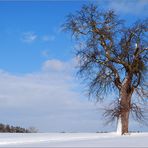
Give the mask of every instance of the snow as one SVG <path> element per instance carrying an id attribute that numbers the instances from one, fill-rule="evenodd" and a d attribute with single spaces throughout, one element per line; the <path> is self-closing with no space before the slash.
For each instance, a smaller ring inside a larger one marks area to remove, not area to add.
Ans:
<path id="1" fill-rule="evenodd" d="M 117 134 L 120 134 L 121 136 L 122 130 L 120 129 L 122 129 L 121 125 L 122 125 L 121 121 L 121 117 L 119 117 L 117 123 Z"/>
<path id="2" fill-rule="evenodd" d="M 148 146 L 148 133 L 133 133 L 129 135 L 123 136 L 120 135 L 116 133 L 36 133 L 32 134 L 32 133 L 23 134 L 17 133 L 19 134 L 13 133 L 1 133 L 0 136 L 0 147 L 144 147 Z"/>
<path id="3" fill-rule="evenodd" d="M 126 83 L 128 79 L 126 78 L 125 78 L 122 83 L 122 85 L 123 87 Z"/>

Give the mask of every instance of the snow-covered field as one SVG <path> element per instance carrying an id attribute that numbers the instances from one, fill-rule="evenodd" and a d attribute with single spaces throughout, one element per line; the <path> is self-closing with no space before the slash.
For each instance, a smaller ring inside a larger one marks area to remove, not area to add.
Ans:
<path id="1" fill-rule="evenodd" d="M 148 133 L 133 133 L 129 135 L 123 136 L 121 136 L 115 133 L 43 133 L 27 134 L 1 133 L 0 136 L 0 147 L 48 147 L 148 147 Z"/>

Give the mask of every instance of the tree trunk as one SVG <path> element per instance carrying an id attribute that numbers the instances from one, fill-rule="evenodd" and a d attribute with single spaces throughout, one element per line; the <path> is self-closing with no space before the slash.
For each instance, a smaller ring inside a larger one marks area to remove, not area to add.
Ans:
<path id="1" fill-rule="evenodd" d="M 122 130 L 122 134 L 125 134 L 129 132 L 128 130 L 129 126 L 129 116 L 130 110 L 128 109 L 122 109 L 121 116 L 121 120 Z M 123 112 L 123 110 L 124 110 L 124 111 Z"/>
<path id="2" fill-rule="evenodd" d="M 127 76 L 123 82 L 120 92 L 120 101 L 119 99 L 120 105 L 120 112 L 119 121 L 120 119 L 122 120 L 118 122 L 121 122 L 121 133 L 122 135 L 128 133 L 129 131 L 128 132 L 129 122 L 129 117 L 131 105 L 131 99 L 133 92 L 133 88 L 131 86 L 131 77 Z"/>

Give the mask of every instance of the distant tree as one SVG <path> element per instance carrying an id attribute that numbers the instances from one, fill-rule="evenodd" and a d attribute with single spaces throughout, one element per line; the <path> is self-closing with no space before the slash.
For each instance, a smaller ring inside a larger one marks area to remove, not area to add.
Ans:
<path id="1" fill-rule="evenodd" d="M 6 132 L 10 133 L 11 131 L 11 129 L 9 125 L 5 125 L 7 126 L 5 128 Z"/>
<path id="2" fill-rule="evenodd" d="M 114 101 L 113 105 L 109 106 L 104 115 L 111 121 L 118 118 L 119 123 L 121 120 L 121 133 L 123 134 L 128 133 L 129 113 L 130 115 L 130 111 L 134 117 L 138 120 L 142 120 L 144 116 L 144 111 L 141 104 L 146 105 L 148 98 L 148 59 L 148 33 L 147 35 L 148 27 L 148 20 L 138 21 L 134 24 L 130 26 L 125 26 L 124 21 L 117 16 L 113 10 L 105 11 L 101 11 L 98 7 L 98 5 L 92 4 L 90 5 L 84 5 L 81 10 L 67 16 L 67 19 L 63 26 L 65 31 L 70 31 L 75 38 L 77 43 L 79 44 L 79 49 L 76 50 L 76 57 L 78 57 L 79 70 L 78 74 L 84 78 L 84 82 L 88 84 L 89 96 L 92 96 L 99 100 L 104 98 L 104 94 L 108 94 L 113 91 L 118 93 L 118 98 Z M 136 103 L 137 97 L 139 104 Z"/>
<path id="3" fill-rule="evenodd" d="M 15 127 L 13 126 L 9 127 L 11 128 L 11 133 L 16 133 Z"/>
<path id="4" fill-rule="evenodd" d="M 17 126 L 15 128 L 16 133 L 20 133 L 20 129 L 19 128 L 21 127 Z"/>
<path id="5" fill-rule="evenodd" d="M 5 126 L 2 124 L 0 124 L 0 132 L 4 132 Z"/>
<path id="6" fill-rule="evenodd" d="M 3 124 L 0 124 L 0 133 L 7 133 L 5 132 L 10 133 L 36 133 L 38 131 L 35 127 L 31 127 L 27 129 L 17 126 L 16 127 L 8 125 L 7 123 L 7 125 Z"/>
<path id="7" fill-rule="evenodd" d="M 38 131 L 39 130 L 32 126 L 28 128 L 28 131 L 31 133 L 37 133 Z"/>

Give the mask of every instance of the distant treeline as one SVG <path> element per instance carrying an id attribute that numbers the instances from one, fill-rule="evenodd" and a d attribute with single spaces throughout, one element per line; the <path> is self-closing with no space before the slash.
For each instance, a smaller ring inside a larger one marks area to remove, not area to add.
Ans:
<path id="1" fill-rule="evenodd" d="M 37 129 L 33 127 L 28 128 L 28 129 L 17 126 L 11 126 L 7 124 L 7 125 L 0 123 L 0 133 L 36 133 L 37 131 Z"/>

